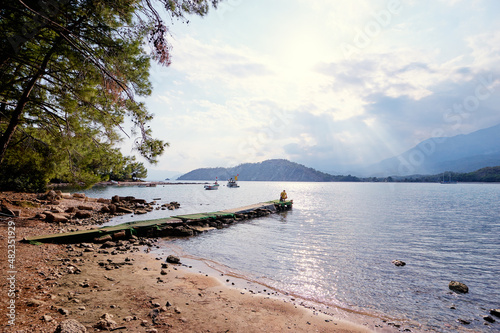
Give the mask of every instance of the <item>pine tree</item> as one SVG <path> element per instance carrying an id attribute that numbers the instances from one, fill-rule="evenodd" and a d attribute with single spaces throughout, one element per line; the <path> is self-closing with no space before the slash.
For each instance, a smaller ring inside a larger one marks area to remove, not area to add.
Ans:
<path id="1" fill-rule="evenodd" d="M 60 177 L 89 184 L 102 178 L 101 167 L 112 169 L 113 163 L 120 164 L 124 159 L 115 147 L 125 132 L 121 126 L 127 118 L 131 120 L 138 136 L 135 148 L 148 162 L 155 163 L 168 144 L 153 137 L 147 124 L 154 117 L 137 98 L 151 94 L 149 78 L 150 61 L 154 60 L 166 66 L 170 64 L 169 32 L 156 7 L 164 7 L 170 18 L 186 21 L 185 14 L 205 15 L 211 5 L 216 7 L 218 0 L 156 0 L 121 0 L 113 1 L 91 0 L 12 0 L 2 2 L 0 10 L 0 178 L 0 186 L 9 188 L 14 183 L 25 183 L 25 188 L 40 188 L 40 184 L 54 177 Z M 151 54 L 145 53 L 145 42 L 150 44 Z M 25 174 L 27 166 L 38 171 Z"/>

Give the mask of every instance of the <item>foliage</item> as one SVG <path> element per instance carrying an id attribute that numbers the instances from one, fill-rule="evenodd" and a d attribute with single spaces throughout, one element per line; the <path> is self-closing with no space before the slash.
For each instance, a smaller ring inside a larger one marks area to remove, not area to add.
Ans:
<path id="1" fill-rule="evenodd" d="M 30 137 L 26 137 L 20 142 L 16 144 L 16 151 L 9 150 L 0 169 L 0 188 L 4 188 L 18 191 L 35 192 L 41 192 L 45 191 L 47 182 L 54 177 L 54 167 L 49 161 L 56 161 L 52 147 L 39 141 L 34 140 Z"/>
<path id="2" fill-rule="evenodd" d="M 109 180 L 121 181 L 142 179 L 147 177 L 147 170 L 144 166 L 143 163 L 135 161 L 135 156 L 130 158 L 125 158 L 121 164 L 115 166 L 115 168 L 109 176 Z"/>
<path id="3" fill-rule="evenodd" d="M 121 0 L 113 1 L 91 0 L 82 1 L 74 0 L 14 0 L 1 2 L 0 16 L 0 174 L 7 176 L 0 183 L 3 188 L 41 189 L 51 176 L 89 184 L 110 175 L 114 165 L 123 163 L 123 156 L 114 148 L 126 133 L 121 126 L 128 117 L 134 125 L 133 134 L 139 133 L 135 148 L 148 162 L 155 163 L 168 144 L 153 137 L 147 124 L 154 117 L 137 98 L 150 95 L 149 69 L 151 59 L 168 66 L 171 62 L 168 29 L 156 8 L 162 6 L 170 17 L 183 20 L 186 14 L 205 15 L 211 5 L 216 7 L 218 0 L 137 0 Z M 150 45 L 151 53 L 145 53 L 147 41 Z"/>

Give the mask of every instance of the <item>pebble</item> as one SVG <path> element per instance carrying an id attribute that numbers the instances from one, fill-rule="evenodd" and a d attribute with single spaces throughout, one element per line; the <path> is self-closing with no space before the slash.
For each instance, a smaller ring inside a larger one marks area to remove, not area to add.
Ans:
<path id="1" fill-rule="evenodd" d="M 488 315 L 487 316 L 483 316 L 483 319 L 488 322 L 490 323 L 494 323 L 495 321 L 496 320 L 492 317 Z"/>
<path id="2" fill-rule="evenodd" d="M 50 322 L 54 319 L 49 315 L 43 315 L 41 319 L 45 322 Z"/>
<path id="3" fill-rule="evenodd" d="M 63 315 L 67 315 L 69 314 L 69 310 L 63 308 L 59 308 L 58 311 L 59 313 Z"/>

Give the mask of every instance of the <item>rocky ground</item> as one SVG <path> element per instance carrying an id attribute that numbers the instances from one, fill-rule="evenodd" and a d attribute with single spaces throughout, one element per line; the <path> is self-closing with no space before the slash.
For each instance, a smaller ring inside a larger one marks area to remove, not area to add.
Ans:
<path id="1" fill-rule="evenodd" d="M 155 249 L 157 240 L 132 237 L 124 240 L 114 240 L 101 244 L 87 243 L 62 245 L 54 244 L 31 245 L 21 241 L 25 237 L 87 228 L 105 221 L 115 214 L 141 210 L 161 209 L 161 206 L 130 198 L 93 199 L 80 195 L 72 195 L 56 192 L 40 195 L 5 192 L 0 194 L 2 214 L 0 218 L 0 248 L 2 279 L 0 321 L 4 332 L 91 332 L 106 331 L 129 332 L 364 332 L 369 330 L 364 326 L 350 323 L 331 316 L 309 310 L 274 297 L 269 293 L 258 293 L 226 286 L 218 280 L 182 266 L 182 259 L 149 253 L 151 249 Z M 176 209 L 168 204 L 163 209 Z"/>

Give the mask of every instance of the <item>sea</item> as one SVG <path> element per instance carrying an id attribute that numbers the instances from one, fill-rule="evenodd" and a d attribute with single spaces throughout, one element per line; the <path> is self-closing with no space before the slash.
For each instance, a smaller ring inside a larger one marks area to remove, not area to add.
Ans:
<path id="1" fill-rule="evenodd" d="M 500 309 L 500 184 L 379 183 L 329 182 L 240 182 L 240 188 L 227 188 L 223 181 L 218 191 L 205 191 L 202 183 L 162 185 L 154 187 L 122 186 L 95 187 L 85 192 L 87 196 L 109 198 L 115 195 L 125 196 L 130 195 L 159 203 L 179 202 L 181 207 L 175 211 L 156 210 L 146 215 L 126 215 L 112 219 L 108 225 L 132 221 L 203 212 L 212 212 L 277 199 L 282 190 L 286 190 L 289 199 L 293 199 L 293 210 L 234 224 L 227 228 L 215 230 L 193 237 L 161 242 L 164 251 L 171 249 L 221 270 L 260 284 L 283 295 L 289 295 L 297 302 L 333 313 L 335 309 L 368 316 L 389 322 L 401 322 L 420 329 L 439 332 L 500 332 L 500 317 L 493 323 L 487 323 L 482 317 L 489 315 L 489 309 Z M 449 290 L 449 281 L 458 281 L 467 285 L 470 291 L 464 295 Z M 403 260 L 406 266 L 395 266 L 392 260 Z"/>

